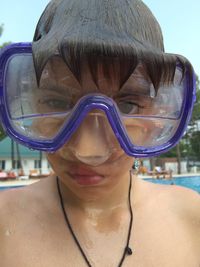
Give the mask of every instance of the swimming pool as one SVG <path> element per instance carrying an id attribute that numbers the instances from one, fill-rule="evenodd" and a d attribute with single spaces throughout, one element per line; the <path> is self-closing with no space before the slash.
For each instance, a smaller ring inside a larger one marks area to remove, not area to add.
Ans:
<path id="1" fill-rule="evenodd" d="M 185 176 L 183 177 L 176 177 L 172 178 L 172 180 L 157 179 L 151 178 L 145 178 L 143 179 L 154 183 L 167 184 L 173 184 L 190 188 L 200 193 L 200 176 L 189 176 L 185 177 Z"/>
<path id="2" fill-rule="evenodd" d="M 150 178 L 143 178 L 141 179 L 146 180 L 154 183 L 167 184 L 173 184 L 182 186 L 190 188 L 200 193 L 200 176 L 185 176 L 183 177 L 175 177 L 171 180 L 158 179 Z M 4 185 L 0 186 L 0 191 L 3 190 L 5 190 L 13 188 L 18 188 L 23 186 L 25 185 L 11 186 L 2 186 Z"/>
<path id="3" fill-rule="evenodd" d="M 11 189 L 23 187 L 25 185 L 20 186 L 22 185 L 18 186 L 0 186 L 0 191 L 3 190 Z"/>

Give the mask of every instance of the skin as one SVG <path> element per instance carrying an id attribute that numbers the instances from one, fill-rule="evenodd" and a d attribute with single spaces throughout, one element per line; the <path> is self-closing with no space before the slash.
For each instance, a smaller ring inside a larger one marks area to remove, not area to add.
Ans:
<path id="1" fill-rule="evenodd" d="M 54 153 L 46 155 L 54 171 L 55 175 L 42 180 L 35 184 L 22 189 L 6 191 L 0 194 L 0 252 L 1 266 L 6 267 L 47 267 L 60 266 L 85 267 L 86 265 L 66 225 L 61 209 L 56 184 L 56 175 L 59 177 L 60 185 L 65 209 L 79 241 L 92 265 L 96 267 L 107 267 L 118 266 L 126 241 L 130 216 L 127 203 L 129 183 L 129 173 L 134 159 L 127 156 L 121 149 L 112 132 L 108 129 L 112 143 L 112 153 L 106 161 L 96 166 L 86 165 L 80 158 L 88 157 L 103 156 L 108 145 L 106 137 L 100 138 L 97 143 L 96 135 L 87 134 L 88 123 L 92 127 L 91 123 L 86 119 L 67 144 Z M 198 194 L 190 190 L 174 186 L 166 186 L 153 184 L 145 182 L 133 175 L 133 182 L 131 194 L 131 200 L 134 218 L 130 246 L 133 250 L 133 255 L 126 258 L 123 266 L 152 267 L 181 267 L 185 266 L 196 267 L 200 266 L 200 199 Z M 95 184 L 79 184 L 72 174 L 85 171 L 94 173 L 101 179 Z M 113 86 L 99 72 L 99 79 L 101 83 L 100 91 Z M 89 88 L 92 83 L 86 72 L 82 82 L 82 88 Z"/>

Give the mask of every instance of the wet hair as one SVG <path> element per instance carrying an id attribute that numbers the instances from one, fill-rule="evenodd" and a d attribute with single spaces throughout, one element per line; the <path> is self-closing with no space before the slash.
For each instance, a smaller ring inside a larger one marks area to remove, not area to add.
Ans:
<path id="1" fill-rule="evenodd" d="M 155 88 L 158 88 L 160 81 L 164 79 L 168 81 L 173 81 L 177 60 L 184 70 L 187 62 L 183 57 L 176 55 L 168 55 L 164 53 L 163 39 L 160 27 L 156 19 L 146 5 L 139 0 L 52 0 L 45 9 L 37 25 L 33 41 L 33 55 L 37 78 L 39 82 L 44 67 L 49 59 L 54 56 L 61 56 L 78 81 L 81 82 L 82 63 L 87 62 L 94 81 L 97 84 L 98 68 L 98 64 L 102 65 L 105 77 L 110 77 L 110 71 L 114 65 L 118 64 L 118 76 L 121 87 L 140 62 L 143 66 Z"/>

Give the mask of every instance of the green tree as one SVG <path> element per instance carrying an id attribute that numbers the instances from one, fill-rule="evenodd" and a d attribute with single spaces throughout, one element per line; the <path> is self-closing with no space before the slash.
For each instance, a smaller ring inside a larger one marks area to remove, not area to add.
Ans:
<path id="1" fill-rule="evenodd" d="M 4 28 L 4 24 L 1 24 L 0 27 L 0 38 L 2 36 Z M 7 45 L 11 43 L 12 42 L 5 42 L 2 44 L 0 44 L 0 48 L 2 48 Z"/>
<path id="2" fill-rule="evenodd" d="M 4 139 L 6 136 L 5 132 L 3 130 L 2 126 L 0 124 L 0 141 Z"/>
<path id="3" fill-rule="evenodd" d="M 0 126 L 0 141 L 3 140 L 6 136 L 6 135 L 1 125 Z M 2 36 L 3 32 L 4 25 L 2 23 L 0 26 L 0 38 Z M 2 44 L 1 43 L 0 48 L 2 48 L 6 45 L 10 43 L 11 42 L 7 42 Z"/>
<path id="4" fill-rule="evenodd" d="M 3 24 L 1 24 L 0 27 L 0 37 L 2 35 L 3 31 Z"/>

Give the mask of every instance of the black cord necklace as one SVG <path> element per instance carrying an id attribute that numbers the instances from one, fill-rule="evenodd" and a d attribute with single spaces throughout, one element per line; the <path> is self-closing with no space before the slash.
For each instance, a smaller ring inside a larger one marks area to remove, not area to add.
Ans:
<path id="1" fill-rule="evenodd" d="M 124 250 L 120 261 L 118 265 L 118 267 L 121 267 L 124 261 L 126 255 L 132 255 L 132 250 L 129 246 L 130 239 L 132 227 L 133 219 L 133 215 L 131 201 L 131 197 L 132 181 L 131 170 L 130 172 L 130 181 L 128 195 L 128 202 L 130 215 L 130 219 L 128 232 L 126 245 Z M 89 267 L 93 267 L 92 266 L 88 259 L 79 242 L 73 230 L 68 218 L 67 214 L 65 210 L 62 196 L 58 177 L 56 177 L 57 183 L 57 188 L 59 196 L 61 206 L 65 220 L 66 223 L 75 242 L 83 257 L 85 261 Z"/>

